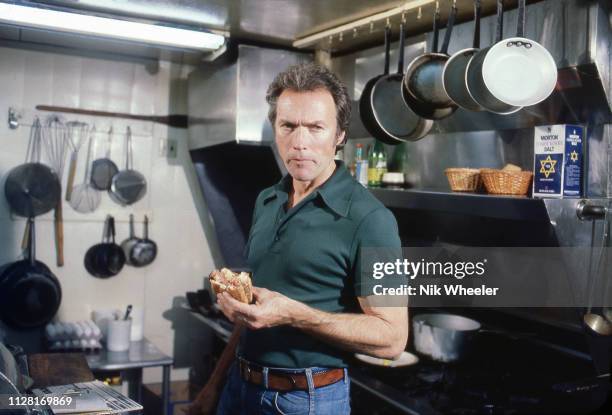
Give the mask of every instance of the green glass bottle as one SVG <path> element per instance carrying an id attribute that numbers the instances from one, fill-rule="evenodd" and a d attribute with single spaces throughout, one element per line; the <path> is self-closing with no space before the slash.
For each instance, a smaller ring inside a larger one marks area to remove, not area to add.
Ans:
<path id="1" fill-rule="evenodd" d="M 385 147 L 379 140 L 375 140 L 374 145 L 370 149 L 368 156 L 368 187 L 377 187 L 381 186 L 381 180 L 383 175 L 387 170 L 387 156 Z"/>

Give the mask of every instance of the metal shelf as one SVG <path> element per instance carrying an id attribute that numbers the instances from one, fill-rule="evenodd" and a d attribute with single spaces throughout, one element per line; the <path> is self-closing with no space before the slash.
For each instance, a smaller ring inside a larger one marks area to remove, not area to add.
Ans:
<path id="1" fill-rule="evenodd" d="M 482 194 L 458 193 L 412 189 L 402 190 L 375 188 L 370 188 L 371 193 L 386 206 L 390 208 L 423 210 L 470 215 L 502 219 L 535 221 L 548 220 L 548 215 L 544 200 L 522 196 L 498 196 Z"/>

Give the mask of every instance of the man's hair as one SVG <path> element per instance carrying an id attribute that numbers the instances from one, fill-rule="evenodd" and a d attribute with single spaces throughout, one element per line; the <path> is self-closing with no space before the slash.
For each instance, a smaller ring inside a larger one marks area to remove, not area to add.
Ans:
<path id="1" fill-rule="evenodd" d="M 284 90 L 291 90 L 297 92 L 313 91 L 321 88 L 326 90 L 332 95 L 336 108 L 337 135 L 344 131 L 345 135 L 343 142 L 338 145 L 338 149 L 343 147 L 347 139 L 347 135 L 351 111 L 351 102 L 346 85 L 331 71 L 323 66 L 313 63 L 308 63 L 292 66 L 277 75 L 268 88 L 266 96 L 266 100 L 269 105 L 268 118 L 274 127 L 277 113 L 277 100 Z"/>

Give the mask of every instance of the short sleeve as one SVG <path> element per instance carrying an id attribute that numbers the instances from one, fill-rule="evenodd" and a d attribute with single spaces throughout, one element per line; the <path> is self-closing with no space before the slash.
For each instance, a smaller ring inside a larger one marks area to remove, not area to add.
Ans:
<path id="1" fill-rule="evenodd" d="M 354 251 L 354 286 L 355 294 L 360 297 L 373 295 L 375 285 L 398 286 L 398 279 L 391 275 L 387 275 L 382 279 L 378 273 L 374 276 L 374 269 L 382 268 L 380 264 L 393 263 L 402 259 L 401 241 L 399 235 L 397 222 L 394 216 L 387 208 L 381 207 L 367 214 L 362 220 L 356 231 L 353 243 Z"/>

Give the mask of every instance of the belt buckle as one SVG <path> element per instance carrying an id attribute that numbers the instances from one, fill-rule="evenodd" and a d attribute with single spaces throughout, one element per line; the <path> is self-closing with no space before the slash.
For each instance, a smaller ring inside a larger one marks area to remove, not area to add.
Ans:
<path id="1" fill-rule="evenodd" d="M 289 379 L 292 385 L 292 389 L 296 389 L 297 387 L 297 383 L 295 379 L 292 375 L 293 374 L 281 374 L 281 376 Z"/>

